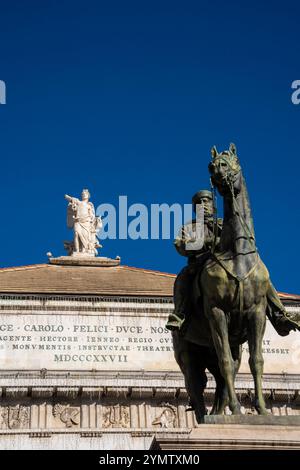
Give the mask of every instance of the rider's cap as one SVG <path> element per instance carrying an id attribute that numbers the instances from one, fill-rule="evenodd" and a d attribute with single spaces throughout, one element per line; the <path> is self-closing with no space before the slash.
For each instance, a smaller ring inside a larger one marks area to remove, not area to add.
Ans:
<path id="1" fill-rule="evenodd" d="M 192 198 L 192 203 L 195 204 L 199 203 L 201 199 L 201 198 L 205 197 L 211 199 L 213 199 L 212 192 L 208 190 L 199 190 Z"/>

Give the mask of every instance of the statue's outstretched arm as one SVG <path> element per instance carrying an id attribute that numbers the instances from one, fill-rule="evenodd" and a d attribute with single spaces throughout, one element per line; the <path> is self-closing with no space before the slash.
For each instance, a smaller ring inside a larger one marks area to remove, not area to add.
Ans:
<path id="1" fill-rule="evenodd" d="M 65 195 L 65 199 L 67 200 L 74 205 L 78 205 L 80 201 L 77 198 L 69 196 L 70 195 Z"/>

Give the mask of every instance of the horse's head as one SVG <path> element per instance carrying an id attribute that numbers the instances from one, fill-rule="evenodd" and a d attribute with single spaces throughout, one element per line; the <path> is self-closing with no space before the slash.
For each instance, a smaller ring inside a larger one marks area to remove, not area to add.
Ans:
<path id="1" fill-rule="evenodd" d="M 212 160 L 208 166 L 211 177 L 212 184 L 216 187 L 221 195 L 225 195 L 232 192 L 237 193 L 239 192 L 240 186 L 241 169 L 237 155 L 235 145 L 231 143 L 228 150 L 219 153 L 214 145 L 211 151 L 212 156 Z"/>

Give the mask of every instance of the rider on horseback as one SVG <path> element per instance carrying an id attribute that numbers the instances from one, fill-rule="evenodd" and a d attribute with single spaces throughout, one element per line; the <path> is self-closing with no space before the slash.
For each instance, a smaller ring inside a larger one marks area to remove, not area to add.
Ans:
<path id="1" fill-rule="evenodd" d="M 186 249 L 186 243 L 194 240 L 189 239 L 191 230 L 196 223 L 196 219 L 182 227 L 180 236 L 175 239 L 174 244 L 176 249 L 179 254 L 188 258 L 188 262 L 187 266 L 183 268 L 177 276 L 174 286 L 174 300 L 175 308 L 174 312 L 170 314 L 166 326 L 166 328 L 172 331 L 179 331 L 183 333 L 188 322 L 189 314 L 193 311 L 192 304 L 193 294 L 192 296 L 193 282 L 196 275 L 202 268 L 206 260 L 210 257 L 213 246 L 217 246 L 222 228 L 222 219 L 217 219 L 216 228 L 215 227 L 213 197 L 212 192 L 207 190 L 201 190 L 192 197 L 192 202 L 195 213 L 197 205 L 204 208 L 204 242 L 202 248 L 195 251 Z M 281 302 L 277 293 L 270 280 L 267 296 L 268 303 L 266 312 L 268 317 L 276 331 L 282 336 L 288 335 L 291 330 L 295 330 L 299 325 L 291 318 Z"/>
<path id="2" fill-rule="evenodd" d="M 214 222 L 213 215 L 214 213 L 212 192 L 207 190 L 201 190 L 193 196 L 192 201 L 193 209 L 196 214 L 197 205 L 203 206 L 204 216 L 204 242 L 202 248 L 195 251 L 186 249 L 186 243 L 192 241 L 190 238 L 191 226 L 193 230 L 196 223 L 196 218 L 182 227 L 180 236 L 175 239 L 174 244 L 176 249 L 179 254 L 188 258 L 188 265 L 181 270 L 176 279 L 174 286 L 174 295 L 175 311 L 169 315 L 168 321 L 165 327 L 170 330 L 180 330 L 191 311 L 192 291 L 193 281 L 197 272 L 201 269 L 205 262 L 210 256 L 212 247 L 214 242 Z M 217 230 L 217 236 L 219 236 L 222 228 L 222 219 L 218 219 Z"/>

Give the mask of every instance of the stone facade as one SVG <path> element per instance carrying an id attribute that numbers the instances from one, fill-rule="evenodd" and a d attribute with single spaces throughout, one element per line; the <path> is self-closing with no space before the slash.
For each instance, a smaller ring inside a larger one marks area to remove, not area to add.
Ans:
<path id="1" fill-rule="evenodd" d="M 101 293 L 101 286 L 94 280 L 86 288 L 87 294 L 72 292 L 72 276 L 75 284 L 89 275 L 87 267 L 54 266 L 59 272 L 66 294 L 53 288 L 47 292 L 47 279 L 43 280 L 44 292 L 36 292 L 38 283 L 29 283 L 35 275 L 33 266 L 30 277 L 19 275 L 19 291 L 13 291 L 12 282 L 0 273 L 0 334 L 0 448 L 53 449 L 134 449 L 165 448 L 188 448 L 199 439 L 200 431 L 206 444 L 201 448 L 213 447 L 215 442 L 211 425 L 197 425 L 192 411 L 187 411 L 188 399 L 182 375 L 173 357 L 171 334 L 163 327 L 172 308 L 172 289 L 175 276 L 136 270 L 139 285 L 130 284 L 131 295 L 120 294 L 126 289 L 120 283 L 120 270 L 127 281 L 130 276 L 124 267 L 98 267 L 92 276 L 100 272 L 101 279 L 109 276 L 110 284 L 103 282 L 104 290 L 110 288 L 114 294 Z M 296 333 L 281 339 L 268 323 L 264 347 L 265 359 L 264 392 L 268 408 L 273 415 L 281 416 L 300 415 L 299 374 L 299 341 Z M 255 415 L 251 403 L 253 392 L 253 382 L 247 364 L 247 348 L 236 385 L 246 415 Z M 300 309 L 300 298 L 281 295 L 288 309 Z M 209 377 L 206 399 L 209 410 L 212 403 L 214 388 L 213 379 Z M 95 283 L 98 292 L 89 292 Z"/>

